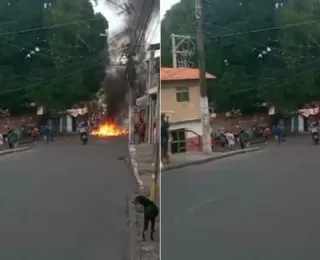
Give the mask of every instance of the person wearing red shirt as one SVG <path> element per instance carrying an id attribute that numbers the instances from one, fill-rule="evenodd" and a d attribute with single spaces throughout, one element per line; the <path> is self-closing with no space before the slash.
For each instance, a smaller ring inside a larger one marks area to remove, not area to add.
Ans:
<path id="1" fill-rule="evenodd" d="M 139 127 L 139 143 L 141 143 L 145 142 L 145 141 L 146 125 L 142 118 L 140 118 Z"/>

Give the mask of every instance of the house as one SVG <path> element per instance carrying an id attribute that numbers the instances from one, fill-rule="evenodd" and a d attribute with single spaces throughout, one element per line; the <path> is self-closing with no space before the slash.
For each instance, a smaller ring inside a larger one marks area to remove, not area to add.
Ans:
<path id="1" fill-rule="evenodd" d="M 291 115 L 291 132 L 294 133 L 309 133 L 310 128 L 309 130 L 311 124 L 315 122 L 319 122 L 320 120 L 320 113 L 319 105 L 316 104 L 312 106 L 313 107 L 307 106 L 303 107 L 305 108 L 299 109 L 297 113 Z"/>
<path id="2" fill-rule="evenodd" d="M 149 144 L 153 144 L 156 142 L 154 132 L 154 127 L 156 120 L 158 96 L 158 88 L 160 88 L 160 77 L 159 73 L 160 69 L 160 55 L 155 53 L 160 49 L 160 44 L 150 44 L 148 51 L 148 57 L 145 63 L 148 77 L 146 79 L 146 87 L 142 96 L 136 99 L 136 103 L 137 109 L 135 121 L 141 116 L 147 124 L 146 135 L 146 140 Z"/>
<path id="3" fill-rule="evenodd" d="M 170 132 L 172 137 L 171 148 L 171 152 L 174 153 L 190 151 L 199 151 L 201 144 L 202 128 L 200 114 L 200 97 L 199 74 L 199 69 L 193 68 L 163 68 L 161 70 L 161 112 L 165 114 L 168 118 L 170 123 Z M 209 81 L 216 78 L 213 74 L 206 73 L 206 77 Z"/>
<path id="4" fill-rule="evenodd" d="M 73 108 L 64 111 L 58 112 L 45 112 L 45 110 L 42 106 L 38 107 L 37 115 L 39 119 L 36 124 L 40 127 L 40 126 L 50 122 L 56 131 L 58 133 L 65 134 L 72 133 L 76 133 L 80 122 L 89 120 L 92 118 L 100 118 L 104 109 L 104 105 L 100 103 L 98 99 L 91 100 L 93 101 L 80 102 L 74 105 Z"/>

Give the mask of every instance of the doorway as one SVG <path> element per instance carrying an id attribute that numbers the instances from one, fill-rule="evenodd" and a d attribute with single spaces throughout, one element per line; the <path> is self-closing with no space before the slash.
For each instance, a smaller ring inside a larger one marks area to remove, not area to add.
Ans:
<path id="1" fill-rule="evenodd" d="M 187 151 L 186 146 L 186 136 L 185 129 L 183 128 L 180 129 L 172 130 L 170 132 L 172 138 L 171 145 L 171 152 L 172 154 L 179 153 L 184 153 Z"/>

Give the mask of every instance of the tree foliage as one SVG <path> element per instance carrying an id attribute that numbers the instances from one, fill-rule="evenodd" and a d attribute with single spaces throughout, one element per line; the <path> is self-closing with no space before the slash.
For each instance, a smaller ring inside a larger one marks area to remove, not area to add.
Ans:
<path id="1" fill-rule="evenodd" d="M 105 37 L 100 37 L 99 33 L 105 33 L 108 28 L 107 20 L 99 14 L 95 14 L 90 1 L 76 0 L 71 1 L 65 0 L 53 0 L 47 3 L 41 0 L 13 0 L 0 2 L 0 28 L 1 32 L 0 49 L 0 107 L 15 112 L 24 111 L 30 102 L 45 106 L 48 109 L 55 110 L 66 109 L 78 102 L 88 100 L 99 88 L 104 76 L 105 65 L 107 64 L 107 43 Z"/>
<path id="2" fill-rule="evenodd" d="M 214 82 L 209 84 L 209 97 L 217 110 L 227 111 L 233 109 L 240 109 L 246 112 L 252 112 L 257 110 L 264 101 L 284 109 L 295 109 L 310 101 L 320 98 L 319 75 L 319 57 L 320 45 L 319 24 L 318 20 L 320 9 L 319 2 L 311 0 L 302 1 L 296 0 L 289 0 L 282 3 L 276 0 L 231 0 L 217 1 L 204 0 L 204 14 L 205 50 L 207 71 L 214 74 L 219 78 Z M 194 6 L 191 0 L 183 0 L 168 11 L 162 22 L 161 34 L 162 46 L 162 66 L 172 66 L 170 39 L 171 33 L 195 36 Z"/>

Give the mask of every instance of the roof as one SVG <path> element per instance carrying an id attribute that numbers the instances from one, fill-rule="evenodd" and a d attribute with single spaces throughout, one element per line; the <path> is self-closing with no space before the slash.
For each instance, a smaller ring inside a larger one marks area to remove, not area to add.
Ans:
<path id="1" fill-rule="evenodd" d="M 161 81 L 168 81 L 191 80 L 195 80 L 199 79 L 199 69 L 195 68 L 170 68 L 162 67 L 161 70 Z M 213 74 L 206 73 L 206 79 L 214 79 L 217 77 L 213 75 L 211 75 Z"/>

